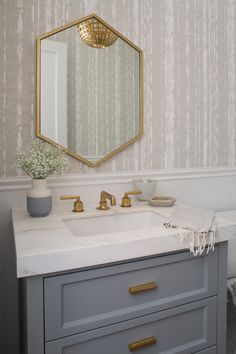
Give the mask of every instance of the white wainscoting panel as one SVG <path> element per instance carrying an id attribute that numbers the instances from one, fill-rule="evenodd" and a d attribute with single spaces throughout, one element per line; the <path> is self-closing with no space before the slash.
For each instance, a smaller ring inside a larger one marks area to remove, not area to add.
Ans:
<path id="1" fill-rule="evenodd" d="M 124 192 L 131 189 L 133 179 L 150 178 L 157 180 L 157 184 L 156 195 L 170 195 L 176 197 L 179 201 L 201 207 L 211 208 L 217 211 L 228 210 L 236 208 L 236 168 L 202 169 L 186 169 L 158 171 L 148 171 L 120 173 L 95 173 L 66 175 L 48 178 L 48 186 L 53 190 L 54 203 L 62 203 L 59 199 L 59 194 L 70 193 L 75 193 L 80 194 L 85 203 L 94 203 L 98 201 L 100 191 L 104 189 L 114 194 L 120 198 Z M 7 195 L 14 194 L 15 205 L 25 205 L 25 198 L 18 197 L 26 194 L 27 189 L 31 187 L 31 180 L 27 177 L 15 177 L 13 178 L 0 178 L 0 193 L 7 192 Z"/>
<path id="2" fill-rule="evenodd" d="M 189 169 L 166 171 L 115 173 L 110 173 L 71 175 L 66 175 L 59 177 L 48 179 L 48 183 L 53 192 L 54 205 L 60 203 L 71 203 L 71 201 L 59 201 L 59 194 L 75 193 L 80 194 L 84 203 L 86 210 L 86 204 L 91 203 L 98 203 L 100 191 L 105 190 L 114 194 L 117 198 L 119 202 L 124 192 L 132 188 L 131 180 L 137 178 L 152 178 L 157 180 L 157 195 L 166 195 L 175 196 L 179 201 L 201 207 L 212 208 L 217 211 L 229 210 L 236 209 L 236 168 L 220 169 Z M 15 264 L 15 256 L 11 218 L 11 207 L 25 206 L 26 193 L 31 184 L 30 179 L 26 177 L 17 177 L 15 178 L 0 178 L 0 258 L 1 262 L 0 271 L 0 295 L 1 299 L 0 304 L 1 323 L 4 324 L 4 328 L 0 328 L 0 332 L 4 334 L 4 342 L 13 347 L 9 349 L 9 353 L 18 354 L 16 348 L 19 341 L 18 323 L 19 319 L 18 296 L 18 283 L 16 279 Z"/>

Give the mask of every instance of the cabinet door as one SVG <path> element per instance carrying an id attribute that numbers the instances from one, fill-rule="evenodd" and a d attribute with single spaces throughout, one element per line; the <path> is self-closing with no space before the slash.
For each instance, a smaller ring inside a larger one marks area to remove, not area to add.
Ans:
<path id="1" fill-rule="evenodd" d="M 212 346 L 216 344 L 216 325 L 217 303 L 217 296 L 167 310 L 159 312 L 117 324 L 101 328 L 91 331 L 46 343 L 45 348 L 47 354 L 129 354 L 134 351 L 142 352 L 144 354 L 165 354 L 169 353 L 176 354 L 191 354 Z M 203 354 L 213 354 L 214 352 L 207 352 Z M 138 350 L 143 344 L 142 351 Z"/>
<path id="2" fill-rule="evenodd" d="M 66 275 L 47 277 L 44 282 L 45 306 L 45 337 L 47 341 L 75 334 L 141 316 L 205 298 L 217 294 L 217 274 L 218 246 L 214 252 L 200 257 L 194 257 L 188 252 L 165 256 L 87 271 L 83 271 Z M 155 286 L 147 287 L 151 284 Z"/>

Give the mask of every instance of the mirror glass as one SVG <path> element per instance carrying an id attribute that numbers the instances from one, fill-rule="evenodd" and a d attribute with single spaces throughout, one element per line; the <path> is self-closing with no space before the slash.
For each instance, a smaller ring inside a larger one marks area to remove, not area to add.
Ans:
<path id="1" fill-rule="evenodd" d="M 38 83 L 37 136 L 47 141 L 61 145 L 66 152 L 91 166 L 96 166 L 142 136 L 143 128 L 142 105 L 142 51 L 127 39 L 95 15 L 92 15 L 39 37 L 38 42 Z"/>

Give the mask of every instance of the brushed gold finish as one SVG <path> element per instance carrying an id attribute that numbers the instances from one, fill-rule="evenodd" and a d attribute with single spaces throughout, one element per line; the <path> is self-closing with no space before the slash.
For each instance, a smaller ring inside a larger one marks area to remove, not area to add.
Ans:
<path id="1" fill-rule="evenodd" d="M 131 197 L 130 199 L 129 195 L 138 195 L 142 193 L 140 190 L 133 190 L 135 191 L 131 191 L 125 192 L 124 197 L 122 199 L 121 207 L 130 207 L 132 206 L 131 201 Z"/>
<path id="2" fill-rule="evenodd" d="M 111 194 L 105 191 L 102 191 L 100 195 L 100 199 L 99 206 L 95 209 L 100 210 L 108 210 L 111 208 L 109 207 L 108 207 L 107 203 L 107 199 L 111 201 L 110 202 L 111 206 L 115 206 L 116 204 L 116 198 Z"/>
<path id="3" fill-rule="evenodd" d="M 153 336 L 151 336 L 129 344 L 128 347 L 130 351 L 130 352 L 134 352 L 138 350 L 147 346 L 153 345 L 157 343 L 157 341 L 155 337 Z"/>
<path id="4" fill-rule="evenodd" d="M 60 195 L 60 200 L 67 200 L 76 199 L 74 203 L 74 206 L 72 211 L 75 212 L 83 212 L 84 210 L 83 206 L 83 202 L 80 200 L 80 196 L 76 195 L 62 195 L 61 197 Z"/>
<path id="5" fill-rule="evenodd" d="M 67 154 L 76 159 L 86 164 L 91 167 L 95 167 L 98 166 L 118 153 L 141 138 L 144 133 L 144 124 L 143 113 L 144 109 L 143 104 L 143 52 L 141 48 L 140 48 L 119 32 L 98 16 L 93 13 L 80 19 L 79 19 L 57 28 L 39 36 L 36 40 L 36 46 L 37 50 L 36 59 L 37 82 L 36 89 L 37 87 L 36 106 L 36 136 L 41 139 L 53 145 L 61 147 Z M 139 58 L 139 133 L 134 137 L 113 150 L 109 153 L 96 162 L 92 162 L 80 155 L 76 154 L 69 150 L 64 146 L 54 141 L 42 134 L 41 129 L 41 107 L 40 109 L 41 101 L 41 41 L 57 33 L 61 32 L 74 26 L 77 26 L 81 23 L 92 18 L 95 18 L 130 46 L 139 53 Z"/>
<path id="6" fill-rule="evenodd" d="M 137 285 L 130 287 L 129 288 L 129 292 L 131 295 L 136 294 L 143 292 L 152 290 L 157 288 L 157 284 L 154 282 L 148 282 L 148 283 Z"/>
<path id="7" fill-rule="evenodd" d="M 86 44 L 94 48 L 105 48 L 110 46 L 115 43 L 115 42 L 118 38 L 118 36 L 94 17 L 91 18 L 86 20 L 77 25 L 78 31 L 81 38 Z"/>

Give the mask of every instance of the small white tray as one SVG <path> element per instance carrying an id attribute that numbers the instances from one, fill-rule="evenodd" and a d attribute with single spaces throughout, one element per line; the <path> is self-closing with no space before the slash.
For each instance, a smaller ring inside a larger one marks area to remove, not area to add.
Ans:
<path id="1" fill-rule="evenodd" d="M 176 198 L 170 197 L 167 196 L 166 198 L 165 196 L 155 197 L 155 196 L 150 199 L 149 200 L 149 204 L 155 207 L 170 207 L 174 205 L 176 201 Z"/>

